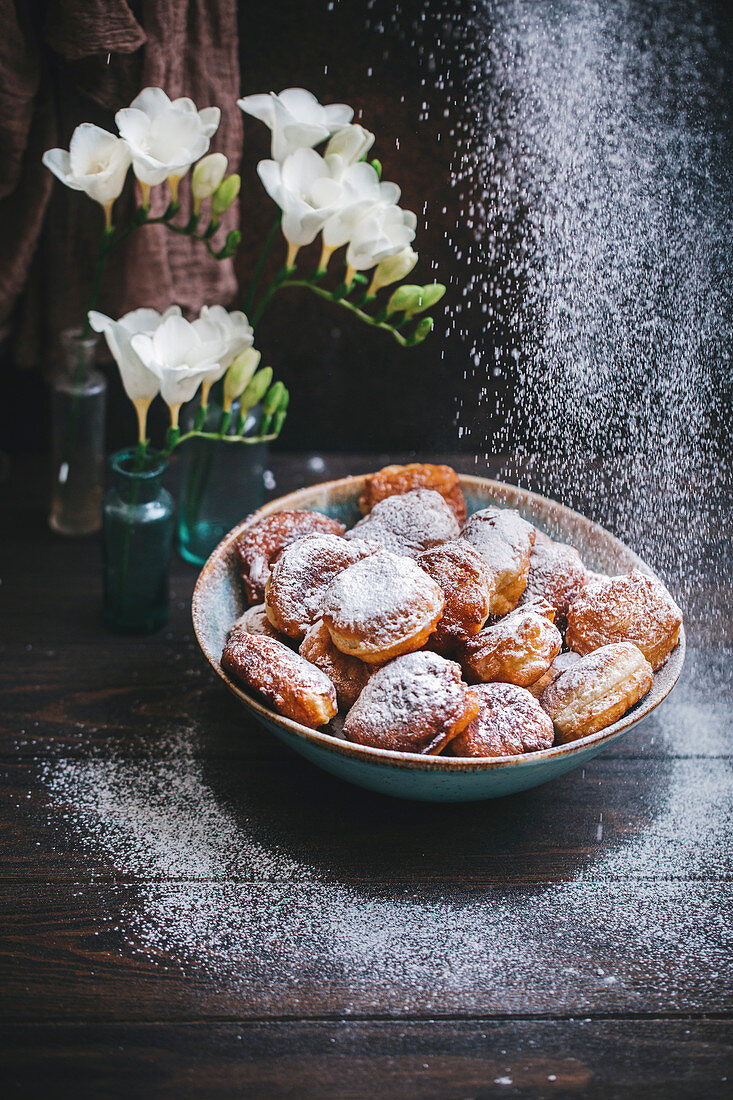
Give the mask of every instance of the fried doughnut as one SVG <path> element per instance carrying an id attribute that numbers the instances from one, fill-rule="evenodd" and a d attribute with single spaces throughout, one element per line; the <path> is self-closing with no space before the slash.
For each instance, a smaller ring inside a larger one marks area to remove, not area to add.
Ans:
<path id="1" fill-rule="evenodd" d="M 575 597 L 587 581 L 587 573 L 578 552 L 573 546 L 558 542 L 538 533 L 531 553 L 527 585 L 520 601 L 520 606 L 524 606 L 534 599 L 540 598 L 546 600 L 555 608 L 557 619 L 563 625 L 568 610 Z"/>
<path id="2" fill-rule="evenodd" d="M 449 650 L 468 636 L 477 634 L 487 620 L 494 587 L 493 579 L 479 553 L 465 540 L 458 538 L 422 552 L 415 560 L 440 586 L 445 596 L 446 606 L 429 643 L 439 652 Z"/>
<path id="3" fill-rule="evenodd" d="M 460 534 L 481 554 L 495 581 L 495 590 L 492 598 L 491 615 L 502 616 L 514 609 L 526 587 L 531 553 L 536 533 L 534 526 L 522 518 L 516 510 L 488 507 L 471 515 Z"/>
<path id="4" fill-rule="evenodd" d="M 261 635 L 254 635 L 235 630 L 228 638 L 221 659 L 222 668 L 246 686 L 258 692 L 281 714 L 311 728 L 316 728 L 328 722 L 337 712 L 336 690 L 329 678 L 319 669 L 278 640 Z"/>
<path id="5" fill-rule="evenodd" d="M 365 558 L 341 572 L 331 583 L 322 599 L 323 619 L 337 648 L 368 663 L 382 663 L 399 655 L 419 649 L 427 640 L 441 616 L 446 601 L 442 590 L 413 560 L 385 551 L 380 551 Z"/>
<path id="6" fill-rule="evenodd" d="M 344 534 L 345 526 L 340 522 L 320 513 L 311 511 L 283 511 L 267 517 L 242 533 L 235 546 L 240 565 L 242 578 L 247 598 L 250 604 L 262 603 L 271 565 L 277 558 L 285 546 L 299 537 L 317 531 L 340 535 Z"/>
<path id="7" fill-rule="evenodd" d="M 441 494 L 454 512 L 459 525 L 465 523 L 467 512 L 465 499 L 458 483 L 458 475 L 450 466 L 421 463 L 403 465 L 390 465 L 367 477 L 362 495 L 359 500 L 359 506 L 363 515 L 367 515 L 377 503 L 390 496 L 403 494 L 417 488 L 428 488 Z"/>
<path id="8" fill-rule="evenodd" d="M 562 673 L 575 664 L 581 659 L 579 655 L 572 651 L 566 651 L 558 654 L 545 674 L 527 688 L 536 699 L 540 699 L 541 696 L 546 687 L 551 683 Z"/>
<path id="9" fill-rule="evenodd" d="M 682 619 L 682 613 L 663 584 L 656 578 L 634 569 L 631 573 L 589 583 L 580 592 L 569 609 L 566 642 L 569 647 L 582 655 L 614 642 L 625 641 L 635 642 L 655 671 L 664 665 L 678 640 Z"/>
<path id="10" fill-rule="evenodd" d="M 556 678 L 544 691 L 539 702 L 554 722 L 557 743 L 564 744 L 604 729 L 618 720 L 640 699 L 647 694 L 653 683 L 652 667 L 640 649 L 632 642 L 619 642 L 600 647 L 582 658 Z"/>
<path id="11" fill-rule="evenodd" d="M 538 751 L 551 747 L 554 739 L 554 729 L 552 721 L 526 689 L 511 684 L 497 683 L 475 685 L 472 690 L 478 697 L 480 705 L 479 715 L 450 743 L 450 751 L 452 755 L 463 757 L 494 757 L 509 756 Z"/>
<path id="12" fill-rule="evenodd" d="M 357 743 L 390 750 L 436 755 L 479 713 L 479 703 L 473 691 L 462 682 L 460 666 L 431 652 L 424 651 L 399 657 L 373 673 L 345 720 L 344 733 L 348 739 Z"/>
<path id="13" fill-rule="evenodd" d="M 524 594 L 521 598 L 516 610 L 526 611 L 531 610 L 548 619 L 551 623 L 555 623 L 557 615 L 556 608 L 546 599 L 536 596 L 525 598 Z M 493 617 L 489 621 L 489 625 L 492 625 L 496 622 L 501 621 L 501 617 L 497 619 Z"/>
<path id="14" fill-rule="evenodd" d="M 376 504 L 368 516 L 358 522 L 346 535 L 347 539 L 357 538 L 376 541 L 386 549 L 398 554 L 415 556 L 424 550 L 444 542 L 458 535 L 459 526 L 452 511 L 440 494 L 430 489 L 418 489 L 399 495 L 388 497 Z"/>
<path id="15" fill-rule="evenodd" d="M 498 681 L 524 687 L 533 683 L 546 672 L 562 648 L 562 638 L 558 630 L 548 618 L 532 609 L 518 609 L 472 638 L 466 639 L 460 650 L 460 658 L 466 678 L 472 683 Z"/>
<path id="16" fill-rule="evenodd" d="M 265 604 L 260 604 L 249 608 L 236 620 L 230 629 L 229 634 L 237 630 L 250 634 L 259 635 L 282 639 L 279 633 L 268 619 Z"/>
<path id="17" fill-rule="evenodd" d="M 346 655 L 334 645 L 327 627 L 320 619 L 310 627 L 298 649 L 301 655 L 324 672 L 335 686 L 339 710 L 346 711 L 355 703 L 371 674 L 371 668 L 358 658 Z"/>
<path id="18" fill-rule="evenodd" d="M 356 539 L 349 541 L 337 535 L 325 533 L 314 533 L 300 537 L 285 547 L 271 570 L 265 589 L 265 604 L 270 622 L 278 630 L 297 640 L 301 640 L 312 623 L 320 617 L 322 596 L 334 577 L 344 569 L 380 549 L 379 544 Z"/>

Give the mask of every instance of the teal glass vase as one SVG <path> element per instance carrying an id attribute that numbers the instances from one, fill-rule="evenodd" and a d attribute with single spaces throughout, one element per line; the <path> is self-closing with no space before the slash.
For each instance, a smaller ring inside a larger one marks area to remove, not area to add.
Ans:
<path id="1" fill-rule="evenodd" d="M 139 459 L 134 448 L 118 451 L 110 460 L 110 482 L 103 501 L 103 536 L 104 620 L 111 629 L 123 633 L 150 634 L 162 628 L 169 620 L 169 576 L 175 525 L 175 508 L 172 496 L 161 483 L 168 464 L 166 458 L 156 454 Z"/>
<path id="2" fill-rule="evenodd" d="M 191 439 L 181 447 L 180 466 L 178 528 L 178 549 L 184 559 L 198 566 L 203 565 L 215 547 L 229 530 L 262 505 L 266 499 L 264 479 L 268 456 L 268 445 L 264 443 L 228 442 L 219 440 Z M 221 407 L 211 403 L 202 429 L 211 432 L 218 431 L 222 415 Z M 261 410 L 259 406 L 251 410 L 245 422 L 245 434 L 255 435 L 259 429 Z M 194 402 L 182 418 L 183 431 L 191 430 L 199 407 Z M 240 412 L 236 401 L 232 407 L 231 423 L 236 424 Z"/>

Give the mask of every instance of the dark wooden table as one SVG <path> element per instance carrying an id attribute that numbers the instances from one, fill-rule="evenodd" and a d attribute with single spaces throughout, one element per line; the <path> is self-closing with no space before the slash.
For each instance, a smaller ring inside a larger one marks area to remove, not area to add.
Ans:
<path id="1" fill-rule="evenodd" d="M 176 560 L 170 628 L 149 639 L 120 638 L 101 625 L 98 539 L 66 541 L 49 534 L 39 502 L 39 469 L 29 462 L 14 465 L 3 487 L 0 586 L 2 704 L 0 737 L 4 848 L 0 971 L 4 1092 L 28 1096 L 448 1097 L 731 1096 L 730 965 L 730 652 L 731 635 L 709 637 L 701 620 L 690 623 L 692 644 L 681 683 L 652 717 L 582 770 L 515 797 L 482 804 L 439 806 L 397 802 L 343 785 L 307 764 L 250 722 L 211 674 L 195 644 L 188 608 L 196 570 Z M 278 493 L 301 482 L 379 466 L 382 456 L 315 459 L 273 457 Z"/>

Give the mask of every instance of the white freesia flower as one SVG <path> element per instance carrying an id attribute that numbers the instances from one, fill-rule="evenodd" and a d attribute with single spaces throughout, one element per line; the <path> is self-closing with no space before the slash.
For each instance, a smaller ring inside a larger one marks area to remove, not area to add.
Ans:
<path id="1" fill-rule="evenodd" d="M 334 177 L 334 169 L 338 178 L 341 174 L 342 162 L 337 158 L 327 161 L 312 149 L 302 148 L 287 157 L 282 165 L 275 160 L 261 161 L 256 168 L 266 190 L 283 212 L 282 231 L 290 246 L 286 263 L 291 267 L 299 248 L 312 242 L 327 220 L 342 204 L 343 189 L 339 179 Z"/>
<path id="2" fill-rule="evenodd" d="M 132 337 L 139 334 L 151 334 L 169 317 L 180 316 L 180 307 L 173 305 L 163 315 L 153 309 L 143 308 L 127 313 L 116 321 L 98 311 L 89 311 L 89 322 L 93 330 L 104 334 L 109 349 L 118 367 L 125 392 L 135 407 L 138 417 L 141 442 L 145 439 L 146 418 L 149 405 L 160 390 L 160 380 L 143 363 L 132 347 Z"/>
<path id="3" fill-rule="evenodd" d="M 143 90 L 133 101 L 130 107 L 118 111 L 115 117 L 120 133 L 130 147 L 134 173 L 143 186 L 144 202 L 150 187 L 161 183 L 166 179 L 170 180 L 172 199 L 176 201 L 178 181 L 208 150 L 211 138 L 218 128 L 221 111 L 215 106 L 199 111 L 191 99 L 184 97 L 171 101 L 162 89 L 151 87 Z"/>
<path id="4" fill-rule="evenodd" d="M 245 112 L 265 123 L 272 132 L 271 157 L 282 163 L 289 155 L 300 149 L 312 148 L 338 130 L 349 124 L 353 116 L 353 109 L 343 104 L 321 105 L 313 94 L 302 88 L 289 88 L 278 94 L 273 93 L 251 95 L 237 101 L 239 107 Z"/>
<path id="5" fill-rule="evenodd" d="M 414 240 L 417 221 L 415 213 L 393 206 L 378 207 L 374 212 L 368 214 L 357 223 L 347 251 L 347 262 L 348 268 L 346 282 L 350 284 L 354 271 L 368 270 L 383 260 L 396 254 L 401 251 Z"/>
<path id="6" fill-rule="evenodd" d="M 139 334 L 132 337 L 132 347 L 143 363 L 159 379 L 161 395 L 171 410 L 171 422 L 174 427 L 178 425 L 178 415 L 181 404 L 190 401 L 205 378 L 220 370 L 220 361 L 226 352 L 226 343 L 221 325 L 203 317 L 190 323 L 180 316 L 170 316 L 151 334 Z"/>
<path id="7" fill-rule="evenodd" d="M 376 267 L 367 293 L 370 298 L 376 294 L 378 290 L 402 279 L 411 272 L 418 262 L 418 255 L 409 245 L 399 252 L 381 261 Z"/>
<path id="8" fill-rule="evenodd" d="M 191 181 L 191 189 L 193 200 L 193 208 L 195 213 L 199 212 L 202 201 L 211 197 L 220 185 L 226 173 L 228 165 L 227 157 L 220 153 L 214 153 L 206 156 L 195 166 Z"/>
<path id="9" fill-rule="evenodd" d="M 223 351 L 216 366 L 203 378 L 201 404 L 208 405 L 210 387 L 221 378 L 235 359 L 253 345 L 253 329 L 243 311 L 228 311 L 220 305 L 210 306 L 203 306 L 200 312 L 200 320 L 218 326 L 223 342 Z"/>
<path id="10" fill-rule="evenodd" d="M 351 124 L 337 131 L 331 138 L 326 147 L 324 156 L 339 155 L 346 164 L 353 164 L 362 160 L 374 143 L 375 135 L 358 124 Z"/>
<path id="11" fill-rule="evenodd" d="M 253 330 L 245 313 L 241 311 L 228 311 L 220 305 L 213 306 L 203 306 L 200 312 L 200 318 L 217 324 L 221 327 L 225 343 L 225 351 L 222 357 L 222 361 L 225 370 L 234 359 L 253 345 Z"/>
<path id="12" fill-rule="evenodd" d="M 112 204 L 119 196 L 123 188 L 131 158 L 130 151 L 125 141 L 93 124 L 84 123 L 76 127 L 72 136 L 69 151 L 57 148 L 45 151 L 42 161 L 65 185 L 75 190 L 84 191 L 90 198 L 99 203 L 109 212 Z"/>
<path id="13" fill-rule="evenodd" d="M 376 171 L 371 165 L 360 161 L 346 166 L 338 155 L 334 154 L 325 158 L 332 175 L 340 184 L 339 208 L 326 221 L 323 228 L 323 243 L 327 254 L 350 241 L 360 220 L 368 214 L 375 213 L 379 208 L 393 206 L 400 200 L 400 188 L 394 183 L 380 181 Z"/>

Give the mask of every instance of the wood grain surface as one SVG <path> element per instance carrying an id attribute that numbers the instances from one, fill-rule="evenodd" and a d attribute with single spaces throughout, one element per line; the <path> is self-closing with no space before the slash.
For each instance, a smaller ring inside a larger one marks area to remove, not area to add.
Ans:
<path id="1" fill-rule="evenodd" d="M 346 786 L 297 758 L 251 721 L 213 678 L 195 644 L 188 608 L 196 570 L 177 560 L 173 568 L 171 625 L 152 639 L 108 634 L 100 620 L 99 540 L 64 541 L 48 533 L 37 490 L 44 471 L 21 459 L 2 487 L 0 784 L 3 860 L 0 870 L 0 1026 L 4 1088 L 18 1096 L 337 1097 L 520 1097 L 728 1096 L 731 1076 L 730 632 L 719 618 L 713 646 L 702 615 L 687 623 L 692 644 L 681 683 L 651 717 L 587 766 L 535 790 L 484 804 L 439 806 L 398 802 Z M 312 469 L 303 455 L 272 457 L 278 494 L 307 481 L 376 468 L 387 456 L 322 456 Z M 178 854 L 168 862 L 140 838 L 115 843 L 110 824 L 132 812 L 173 841 L 159 817 L 168 807 L 184 825 Z M 209 846 L 206 862 L 189 853 L 185 806 L 210 814 L 191 835 Z M 176 771 L 183 766 L 188 785 L 176 791 Z M 225 824 L 226 850 L 215 850 Z M 195 916 L 195 937 L 184 927 Z"/>

